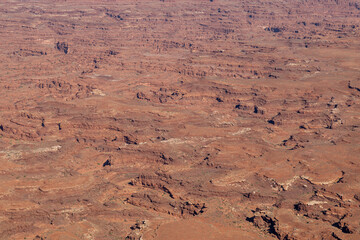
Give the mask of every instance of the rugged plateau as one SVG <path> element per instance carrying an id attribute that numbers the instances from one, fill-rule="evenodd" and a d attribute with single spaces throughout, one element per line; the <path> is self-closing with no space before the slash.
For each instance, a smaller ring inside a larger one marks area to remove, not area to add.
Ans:
<path id="1" fill-rule="evenodd" d="M 126 239 L 131 240 L 146 239 L 298 239 L 360 239 L 360 2 L 356 0 L 132 0 L 1 0 L 0 8 L 0 239 Z"/>

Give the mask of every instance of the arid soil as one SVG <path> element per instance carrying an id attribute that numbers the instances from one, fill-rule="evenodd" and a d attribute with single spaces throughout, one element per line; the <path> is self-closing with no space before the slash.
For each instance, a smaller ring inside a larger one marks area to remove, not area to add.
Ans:
<path id="1" fill-rule="evenodd" d="M 355 0 L 150 0 L 1 0 L 0 8 L 0 239 L 99 239 L 158 240 L 201 239 L 335 239 L 360 239 L 360 2 Z"/>

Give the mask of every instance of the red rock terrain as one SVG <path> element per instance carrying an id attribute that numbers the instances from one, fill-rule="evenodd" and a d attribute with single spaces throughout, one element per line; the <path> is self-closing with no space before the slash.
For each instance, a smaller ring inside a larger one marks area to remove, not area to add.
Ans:
<path id="1" fill-rule="evenodd" d="M 161 239 L 360 239 L 360 2 L 356 0 L 215 0 L 209 1 L 169 0 L 76 0 L 2 0 L 0 6 L 0 239 Z"/>

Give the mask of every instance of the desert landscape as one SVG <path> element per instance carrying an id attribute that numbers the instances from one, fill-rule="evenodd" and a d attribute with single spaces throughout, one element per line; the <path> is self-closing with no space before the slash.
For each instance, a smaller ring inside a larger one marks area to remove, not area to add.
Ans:
<path id="1" fill-rule="evenodd" d="M 169 240 L 266 239 L 296 240 L 313 239 L 335 240 L 360 239 L 360 0 L 80 0 L 2 0 L 0 7 L 0 239 L 52 240 L 85 239 Z"/>

